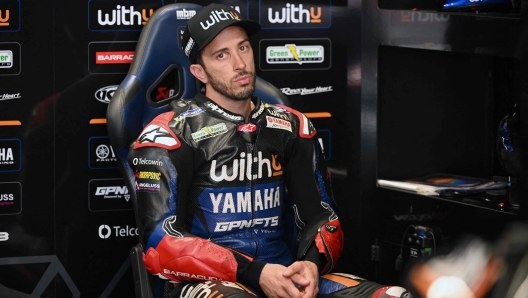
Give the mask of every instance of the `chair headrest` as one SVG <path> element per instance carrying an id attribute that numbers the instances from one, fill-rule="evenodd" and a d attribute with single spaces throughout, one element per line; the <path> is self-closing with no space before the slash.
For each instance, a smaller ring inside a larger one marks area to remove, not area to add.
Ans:
<path id="1" fill-rule="evenodd" d="M 202 8 L 201 5 L 180 3 L 166 5 L 160 8 L 151 16 L 142 31 L 137 44 L 133 62 L 127 76 L 120 86 L 127 94 L 123 107 L 127 115 L 124 119 L 125 125 L 132 137 L 138 136 L 144 126 L 150 122 L 157 115 L 167 110 L 169 101 L 182 98 L 192 98 L 197 92 L 196 80 L 189 70 L 190 63 L 181 49 L 180 36 L 189 18 Z"/>

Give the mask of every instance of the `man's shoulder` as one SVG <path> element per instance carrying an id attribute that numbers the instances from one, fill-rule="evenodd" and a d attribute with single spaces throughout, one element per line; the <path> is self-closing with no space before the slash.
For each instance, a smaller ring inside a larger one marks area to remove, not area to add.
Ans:
<path id="1" fill-rule="evenodd" d="M 207 111 L 193 100 L 179 100 L 171 103 L 170 106 L 172 112 L 174 112 L 174 121 L 179 122 L 185 119 L 197 116 Z"/>
<path id="2" fill-rule="evenodd" d="M 298 133 L 299 136 L 303 138 L 311 138 L 315 135 L 316 131 L 313 125 L 306 115 L 297 110 L 287 106 L 280 104 L 274 104 L 264 103 L 265 111 L 264 115 L 266 116 L 267 127 L 276 128 L 280 128 L 292 131 L 292 133 Z"/>
<path id="3" fill-rule="evenodd" d="M 180 148 L 181 143 L 174 131 L 170 128 L 169 123 L 174 120 L 175 113 L 174 111 L 170 111 L 161 114 L 156 117 L 147 125 L 145 127 L 139 136 L 136 140 L 134 145 L 134 149 L 145 147 L 156 147 L 163 148 L 168 150 L 172 150 Z"/>

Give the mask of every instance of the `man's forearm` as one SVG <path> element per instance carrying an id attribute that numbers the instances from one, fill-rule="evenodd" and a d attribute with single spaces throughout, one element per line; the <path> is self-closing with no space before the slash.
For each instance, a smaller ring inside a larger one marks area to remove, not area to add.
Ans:
<path id="1" fill-rule="evenodd" d="M 265 263 L 255 260 L 250 257 L 238 252 L 198 237 L 174 237 L 166 234 L 156 247 L 150 247 L 144 255 L 143 259 L 146 267 L 149 272 L 164 278 L 179 282 L 184 280 L 189 281 L 222 280 L 252 284 L 258 284 L 258 280 Z"/>

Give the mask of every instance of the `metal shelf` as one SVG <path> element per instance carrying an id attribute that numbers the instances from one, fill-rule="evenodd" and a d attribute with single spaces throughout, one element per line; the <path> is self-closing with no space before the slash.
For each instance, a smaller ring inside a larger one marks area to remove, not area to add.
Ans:
<path id="1" fill-rule="evenodd" d="M 478 204 L 467 202 L 463 202 L 464 197 L 460 197 L 460 199 L 451 198 L 439 196 L 435 196 L 419 194 L 415 192 L 394 188 L 383 186 L 377 186 L 380 188 L 389 190 L 408 194 L 421 197 L 425 197 L 436 200 L 464 205 L 483 209 L 505 214 L 513 215 L 517 216 L 519 213 L 519 208 L 501 208 L 497 206 L 493 207 L 491 202 L 488 206 L 482 204 Z"/>

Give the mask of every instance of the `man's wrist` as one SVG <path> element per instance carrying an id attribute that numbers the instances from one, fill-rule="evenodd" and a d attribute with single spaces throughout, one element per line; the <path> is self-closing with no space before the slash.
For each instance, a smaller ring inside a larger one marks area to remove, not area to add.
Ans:
<path id="1" fill-rule="evenodd" d="M 320 253 L 319 252 L 314 242 L 312 244 L 305 255 L 302 259 L 301 261 L 309 261 L 313 263 L 317 266 L 318 272 L 321 272 L 326 263 L 326 259 L 324 255 Z"/>
<path id="2" fill-rule="evenodd" d="M 255 289 L 260 289 L 259 281 L 264 266 L 268 263 L 254 259 L 249 265 L 245 282 L 251 287 Z"/>

